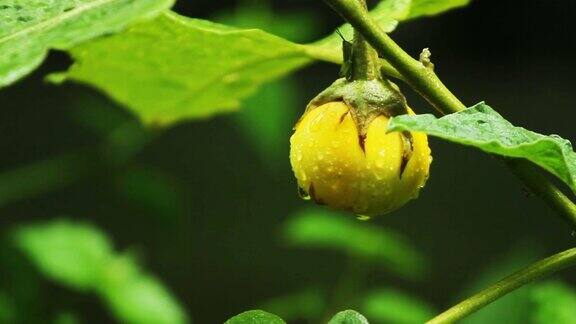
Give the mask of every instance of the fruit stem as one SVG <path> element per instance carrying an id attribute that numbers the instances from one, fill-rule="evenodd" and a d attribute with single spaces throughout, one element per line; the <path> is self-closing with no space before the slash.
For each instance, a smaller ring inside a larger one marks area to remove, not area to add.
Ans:
<path id="1" fill-rule="evenodd" d="M 349 78 L 348 76 L 349 81 L 360 80 L 373 80 L 380 77 L 380 66 L 377 52 L 365 39 L 358 30 L 354 29 L 354 36 L 352 48 L 351 71 Z M 357 0 L 364 9 L 367 9 L 367 5 L 365 0 Z"/>

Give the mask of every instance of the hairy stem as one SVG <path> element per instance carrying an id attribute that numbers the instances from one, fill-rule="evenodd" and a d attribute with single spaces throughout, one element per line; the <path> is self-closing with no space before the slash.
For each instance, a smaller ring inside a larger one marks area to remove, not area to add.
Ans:
<path id="1" fill-rule="evenodd" d="M 569 266 L 576 265 L 576 248 L 572 248 L 537 262 L 509 276 L 478 293 L 461 302 L 427 322 L 427 324 L 453 323 L 471 314 L 499 298 L 524 285 L 539 278 L 550 275 Z"/>
<path id="2" fill-rule="evenodd" d="M 458 112 L 467 107 L 444 85 L 434 72 L 429 62 L 421 62 L 411 57 L 387 35 L 369 15 L 367 10 L 355 0 L 325 0 L 330 6 L 347 20 L 377 51 L 396 70 L 402 75 L 404 80 L 438 110 L 443 114 Z M 558 212 L 565 220 L 569 221 L 572 227 L 576 227 L 576 205 L 545 177 L 540 174 L 540 170 L 529 162 L 524 160 L 519 160 L 508 164 L 514 173 L 523 181 L 527 188 L 543 199 L 552 209 Z"/>

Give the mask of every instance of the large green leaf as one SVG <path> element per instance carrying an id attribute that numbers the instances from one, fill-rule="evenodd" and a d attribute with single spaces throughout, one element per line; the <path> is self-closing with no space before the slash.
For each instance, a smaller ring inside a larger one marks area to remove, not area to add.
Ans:
<path id="1" fill-rule="evenodd" d="M 273 314 L 260 310 L 250 310 L 237 315 L 227 320 L 224 324 L 286 324 L 281 318 Z"/>
<path id="2" fill-rule="evenodd" d="M 150 22 L 138 24 L 122 34 L 99 39 L 79 46 L 69 51 L 76 62 L 67 73 L 52 76 L 53 81 L 71 80 L 88 84 L 97 87 L 119 102 L 125 105 L 146 123 L 157 123 L 164 124 L 190 118 L 200 118 L 237 109 L 243 99 L 254 93 L 259 86 L 289 73 L 315 60 L 321 60 L 338 63 L 342 60 L 340 37 L 334 34 L 320 41 L 305 45 L 297 44 L 256 29 L 233 28 L 203 20 L 187 18 L 170 12 Z M 393 30 L 399 20 L 408 18 L 412 9 L 418 7 L 409 0 L 387 0 L 382 2 L 373 10 L 373 15 L 387 31 Z M 347 38 L 351 38 L 351 26 L 344 26 L 339 29 Z M 443 6 L 446 10 L 452 6 Z M 418 9 L 423 12 L 429 9 Z M 436 12 L 439 7 L 433 7 Z"/>
<path id="3" fill-rule="evenodd" d="M 320 209 L 306 209 L 291 217 L 285 225 L 284 231 L 286 239 L 290 244 L 311 248 L 326 248 L 341 251 L 347 254 L 368 259 L 385 267 L 396 274 L 410 278 L 416 278 L 421 277 L 425 270 L 425 259 L 403 236 L 391 230 L 355 220 L 349 216 Z"/>
<path id="4" fill-rule="evenodd" d="M 132 258 L 115 253 L 106 235 L 91 225 L 62 220 L 23 226 L 14 232 L 17 245 L 39 269 L 48 278 L 72 288 L 95 292 L 106 301 L 112 312 L 120 322 L 140 324 L 178 324 L 187 322 L 186 315 L 179 304 L 164 286 L 155 278 L 142 272 Z"/>
<path id="5" fill-rule="evenodd" d="M 353 310 L 346 310 L 338 313 L 333 317 L 332 317 L 328 323 L 329 324 L 369 324 L 368 320 L 361 314 Z"/>
<path id="6" fill-rule="evenodd" d="M 17 80 L 30 72 L 42 62 L 49 49 L 67 50 L 80 42 L 105 34 L 119 31 L 132 22 L 153 16 L 173 5 L 173 0 L 70 0 L 48 1 L 26 0 L 10 0 L 0 2 L 0 87 L 5 86 Z"/>
<path id="7" fill-rule="evenodd" d="M 130 108 L 145 122 L 165 124 L 184 118 L 196 118 L 207 117 L 219 112 L 237 109 L 241 99 L 253 93 L 259 85 L 283 75 L 311 61 L 304 47 L 256 29 L 235 28 L 203 20 L 187 18 L 172 13 L 163 15 L 152 22 L 139 24 L 121 34 L 96 40 L 73 49 L 71 53 L 76 62 L 66 74 L 67 79 L 88 83 L 102 89 L 112 97 Z"/>
<path id="8" fill-rule="evenodd" d="M 393 118 L 389 125 L 389 131 L 421 131 L 433 136 L 461 144 L 475 147 L 487 152 L 514 158 L 524 158 L 547 170 L 565 182 L 576 193 L 576 154 L 573 150 L 570 142 L 557 135 L 542 135 L 523 128 L 514 126 L 486 104 L 481 103 L 460 112 L 437 118 L 430 114 L 413 116 L 404 115 Z"/>

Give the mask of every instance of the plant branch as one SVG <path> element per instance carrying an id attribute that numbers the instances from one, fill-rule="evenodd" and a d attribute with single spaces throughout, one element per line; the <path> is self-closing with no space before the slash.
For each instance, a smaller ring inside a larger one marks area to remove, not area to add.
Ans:
<path id="1" fill-rule="evenodd" d="M 576 265 L 576 248 L 572 248 L 564 251 L 537 262 L 507 277 L 484 290 L 459 303 L 426 323 L 429 324 L 453 323 L 471 314 L 486 305 L 522 286 L 530 282 L 542 277 L 548 276 L 569 266 Z"/>
<path id="2" fill-rule="evenodd" d="M 455 97 L 444 85 L 429 66 L 413 58 L 408 54 L 387 35 L 369 15 L 367 10 L 360 5 L 356 0 L 325 0 L 331 7 L 341 15 L 376 49 L 380 56 L 387 60 L 398 72 L 404 76 L 405 81 L 417 91 L 439 111 L 444 114 L 461 111 L 467 107 Z"/>
<path id="3" fill-rule="evenodd" d="M 350 64 L 351 73 L 346 77 L 350 80 L 374 80 L 379 78 L 381 74 L 380 73 L 378 61 L 378 55 L 376 51 L 364 38 L 356 29 L 354 32 L 354 37 L 351 52 L 347 54 L 352 56 Z M 367 9 L 366 0 L 356 0 L 364 9 Z M 348 65 L 348 62 L 344 63 Z"/>
<path id="4" fill-rule="evenodd" d="M 356 0 L 325 0 L 332 8 L 346 19 L 377 51 L 390 65 L 402 75 L 404 80 L 442 114 L 452 113 L 464 110 L 466 106 L 444 85 L 434 72 L 430 62 L 422 62 L 413 58 L 408 54 L 387 35 L 369 15 L 367 10 L 360 5 Z M 576 227 L 576 205 L 553 184 L 545 177 L 540 174 L 540 170 L 529 162 L 524 160 L 517 160 L 512 163 L 508 163 L 513 172 L 523 181 L 527 188 L 543 199 L 548 205 L 570 223 L 572 227 Z"/>
<path id="5" fill-rule="evenodd" d="M 342 51 L 334 51 L 333 47 L 328 47 L 312 43 L 310 44 L 306 44 L 300 45 L 307 56 L 313 59 L 330 63 L 339 64 L 343 63 Z M 403 76 L 385 60 L 379 58 L 380 67 L 382 75 L 383 74 L 400 80 L 404 80 Z"/>

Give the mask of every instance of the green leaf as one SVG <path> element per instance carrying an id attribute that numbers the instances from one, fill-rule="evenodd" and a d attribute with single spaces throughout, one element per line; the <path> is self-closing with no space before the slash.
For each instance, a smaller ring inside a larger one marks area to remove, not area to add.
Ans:
<path id="1" fill-rule="evenodd" d="M 430 114 L 413 116 L 405 115 L 393 118 L 388 127 L 388 131 L 420 131 L 453 142 L 478 148 L 486 152 L 514 158 L 523 158 L 528 160 L 550 172 L 566 183 L 576 193 L 576 154 L 573 150 L 570 142 L 557 135 L 545 136 L 513 125 L 490 107 L 482 102 L 474 106 L 457 113 L 450 114 L 439 119 Z"/>
<path id="2" fill-rule="evenodd" d="M 411 19 L 417 18 L 423 16 L 431 16 L 436 15 L 449 10 L 460 7 L 465 6 L 469 4 L 470 0 L 412 0 L 410 9 L 409 14 L 406 18 Z"/>
<path id="3" fill-rule="evenodd" d="M 51 1 L 14 0 L 0 2 L 0 87 L 8 85 L 29 73 L 43 61 L 49 49 L 66 50 L 79 43 L 98 36 L 119 31 L 129 24 L 142 19 L 151 17 L 168 8 L 173 4 L 173 0 L 67 0 Z"/>
<path id="4" fill-rule="evenodd" d="M 106 235 L 91 225 L 62 220 L 23 226 L 15 231 L 16 245 L 23 251 L 45 276 L 68 287 L 96 293 L 107 302 L 109 307 L 121 323 L 151 324 L 178 324 L 187 322 L 186 315 L 178 303 L 158 280 L 151 276 L 143 273 L 131 257 L 115 254 Z"/>
<path id="5" fill-rule="evenodd" d="M 152 276 L 141 273 L 139 268 L 130 257 L 123 256 L 115 259 L 107 268 L 103 277 L 102 283 L 98 290 L 120 322 L 127 323 L 150 324 L 178 324 L 187 322 L 185 314 L 178 303 L 169 292 L 157 279 Z"/>
<path id="6" fill-rule="evenodd" d="M 530 290 L 531 301 L 535 304 L 534 311 L 532 318 L 532 322 L 536 324 L 558 323 L 569 324 L 576 323 L 576 291 L 571 287 L 560 281 L 549 281 L 535 284 Z"/>
<path id="7" fill-rule="evenodd" d="M 279 317 L 273 314 L 260 310 L 249 310 L 233 317 L 227 320 L 224 324 L 285 324 L 285 322 Z"/>
<path id="8" fill-rule="evenodd" d="M 425 258 L 401 235 L 391 230 L 356 220 L 347 215 L 320 209 L 305 209 L 289 219 L 284 228 L 285 237 L 288 242 L 294 245 L 315 248 L 326 248 L 338 250 L 354 256 L 369 259 L 380 264 L 390 271 L 401 276 L 409 278 L 418 278 L 422 276 L 425 270 Z"/>
<path id="9" fill-rule="evenodd" d="M 111 259 L 112 248 L 106 237 L 92 226 L 85 224 L 74 224 L 66 220 L 58 220 L 53 222 L 43 224 L 24 226 L 15 232 L 16 243 L 32 260 L 47 277 L 70 287 L 81 289 L 93 288 L 98 285 L 102 273 Z"/>
<path id="10" fill-rule="evenodd" d="M 82 44 L 69 51 L 75 62 L 68 72 L 50 75 L 50 80 L 57 82 L 68 80 L 84 83 L 96 87 L 127 107 L 145 123 L 167 124 L 186 119 L 206 118 L 217 114 L 236 110 L 243 99 L 254 93 L 259 86 L 283 76 L 315 60 L 321 60 L 336 63 L 341 63 L 341 39 L 335 33 L 320 41 L 305 45 L 297 44 L 256 29 L 235 28 L 214 23 L 204 20 L 183 17 L 173 13 L 168 13 L 152 21 L 135 25 L 124 33 Z M 399 20 L 408 18 L 412 9 L 410 0 L 389 0 L 381 2 L 371 13 L 387 31 L 393 30 Z M 351 26 L 343 26 L 340 30 L 348 40 L 352 38 Z M 256 15 L 256 23 L 269 18 Z M 439 7 L 429 6 L 437 12 Z M 420 9 L 424 12 L 432 9 Z M 242 20 L 244 26 L 247 20 Z"/>
<path id="11" fill-rule="evenodd" d="M 333 317 L 332 317 L 328 323 L 329 324 L 369 324 L 368 320 L 361 314 L 353 310 L 345 310 L 338 313 Z"/>
<path id="12" fill-rule="evenodd" d="M 415 297 L 398 290 L 389 288 L 387 289 L 382 289 L 370 292 L 364 299 L 362 303 L 361 309 L 363 313 L 373 320 L 382 323 L 411 324 L 423 323 L 432 318 L 436 311 L 425 302 Z"/>
<path id="13" fill-rule="evenodd" d="M 235 28 L 198 19 L 185 18 L 172 13 L 163 15 L 153 21 L 136 25 L 124 33 L 96 40 L 73 49 L 71 53 L 76 62 L 65 75 L 67 79 L 86 83 L 102 89 L 114 99 L 124 104 L 146 123 L 166 124 L 185 118 L 200 118 L 237 109 L 242 99 L 253 93 L 262 83 L 270 81 L 310 62 L 304 47 L 256 29 Z"/>
<path id="14" fill-rule="evenodd" d="M 76 63 L 66 72 L 52 75 L 50 79 L 57 82 L 68 80 L 84 83 L 102 90 L 113 99 L 125 105 L 145 123 L 169 124 L 184 119 L 193 119 L 209 117 L 217 114 L 236 110 L 243 99 L 254 93 L 261 85 L 283 76 L 315 60 L 322 60 L 337 63 L 341 62 L 341 40 L 335 33 L 321 41 L 305 45 L 297 44 L 256 29 L 235 28 L 197 19 L 183 17 L 173 13 L 168 13 L 152 21 L 136 25 L 123 33 L 82 44 L 69 51 Z M 410 13 L 411 0 L 389 0 L 381 2 L 371 13 L 387 31 L 393 30 L 399 20 L 407 18 Z M 351 39 L 352 31 L 351 26 L 343 26 L 340 30 L 346 38 Z M 264 18 L 257 16 L 256 23 Z"/>

